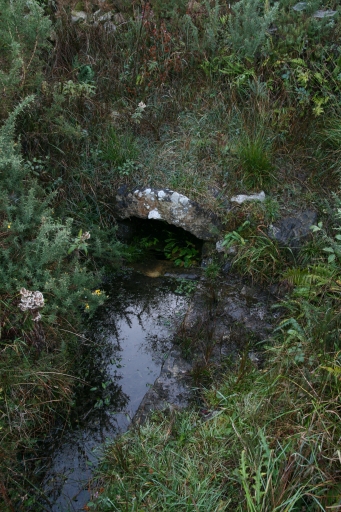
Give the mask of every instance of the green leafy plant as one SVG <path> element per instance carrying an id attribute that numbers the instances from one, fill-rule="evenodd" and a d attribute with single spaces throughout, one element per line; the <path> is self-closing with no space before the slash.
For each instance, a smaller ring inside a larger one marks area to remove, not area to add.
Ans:
<path id="1" fill-rule="evenodd" d="M 249 220 L 244 222 L 244 223 L 235 230 L 224 235 L 224 239 L 222 243 L 222 246 L 227 248 L 228 249 L 236 245 L 242 245 L 244 246 L 247 242 L 247 240 L 240 234 L 248 228 L 249 228 L 250 224 Z"/>
<path id="2" fill-rule="evenodd" d="M 164 248 L 164 252 L 167 259 L 173 260 L 176 266 L 182 266 L 186 268 L 190 267 L 196 263 L 198 258 L 199 252 L 195 247 L 194 243 L 187 241 L 182 241 L 176 238 L 171 237 L 166 240 L 166 244 Z"/>
<path id="3" fill-rule="evenodd" d="M 90 238 L 90 233 L 86 232 L 83 234 L 82 230 L 80 230 L 77 237 L 74 239 L 74 243 L 71 246 L 68 251 L 68 255 L 77 250 L 77 254 L 79 254 L 79 251 L 83 251 L 87 256 L 88 250 L 88 245 L 86 241 Z"/>
<path id="4" fill-rule="evenodd" d="M 184 295 L 188 296 L 192 295 L 197 287 L 197 282 L 186 279 L 180 279 L 180 278 L 176 280 L 177 284 L 177 286 L 174 292 L 180 295 Z"/>
<path id="5" fill-rule="evenodd" d="M 214 281 L 219 276 L 221 268 L 220 264 L 216 261 L 213 260 L 207 265 L 204 271 L 206 279 Z"/>
<path id="6" fill-rule="evenodd" d="M 323 247 L 323 251 L 328 254 L 328 263 L 333 263 L 337 260 L 338 264 L 341 259 L 341 228 L 339 227 L 334 228 L 338 233 L 332 237 L 327 235 L 327 233 L 323 229 L 323 225 L 321 221 L 318 225 L 315 225 L 311 228 L 314 233 L 318 233 L 322 234 L 323 240 L 328 243 L 328 246 Z M 341 208 L 337 208 L 335 215 L 335 219 L 341 219 Z"/>

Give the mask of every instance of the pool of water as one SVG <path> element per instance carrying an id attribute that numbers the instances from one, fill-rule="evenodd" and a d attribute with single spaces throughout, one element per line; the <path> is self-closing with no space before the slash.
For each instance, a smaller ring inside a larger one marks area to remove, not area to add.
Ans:
<path id="1" fill-rule="evenodd" d="M 75 408 L 78 412 L 74 416 L 71 428 L 58 427 L 48 443 L 46 460 L 47 470 L 43 486 L 47 504 L 45 511 L 54 512 L 81 511 L 90 497 L 90 490 L 94 469 L 106 443 L 127 429 L 143 398 L 159 375 L 163 364 L 172 350 L 172 338 L 175 327 L 187 310 L 187 299 L 175 293 L 173 281 L 162 277 L 152 278 L 130 271 L 115 281 L 109 288 L 111 297 L 93 323 L 92 334 L 82 341 L 89 345 L 88 368 L 84 377 L 87 385 L 79 385 Z"/>

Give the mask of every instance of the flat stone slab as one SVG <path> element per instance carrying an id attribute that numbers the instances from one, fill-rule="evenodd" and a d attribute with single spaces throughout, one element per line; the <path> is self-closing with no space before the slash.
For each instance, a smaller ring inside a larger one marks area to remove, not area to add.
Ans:
<path id="1" fill-rule="evenodd" d="M 165 361 L 162 368 L 160 375 L 156 380 L 154 384 L 146 394 L 143 399 L 133 419 L 133 425 L 143 424 L 151 412 L 157 410 L 163 410 L 168 407 L 175 408 L 181 408 L 187 406 L 191 395 L 191 388 L 189 384 L 189 373 L 191 369 L 191 364 L 183 359 L 179 349 L 173 349 L 171 353 Z"/>
<path id="2" fill-rule="evenodd" d="M 292 216 L 284 218 L 269 227 L 268 233 L 270 237 L 285 245 L 292 247 L 298 246 L 299 242 L 311 234 L 311 226 L 316 223 L 317 215 L 315 211 L 311 210 L 307 210 L 299 212 Z"/>

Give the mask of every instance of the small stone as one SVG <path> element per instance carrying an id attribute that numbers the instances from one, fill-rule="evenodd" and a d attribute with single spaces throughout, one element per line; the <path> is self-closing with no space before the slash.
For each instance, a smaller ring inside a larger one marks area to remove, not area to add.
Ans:
<path id="1" fill-rule="evenodd" d="M 71 22 L 74 23 L 85 22 L 87 19 L 87 14 L 83 11 L 72 11 L 71 14 Z"/>
<path id="2" fill-rule="evenodd" d="M 224 240 L 220 240 L 216 242 L 216 250 L 218 253 L 225 252 L 225 248 L 223 244 L 224 242 Z"/>
<path id="3" fill-rule="evenodd" d="M 338 11 L 328 10 L 317 10 L 313 15 L 314 18 L 318 18 L 321 19 L 327 17 L 333 17 L 337 12 Z"/>
<path id="4" fill-rule="evenodd" d="M 293 5 L 293 10 L 297 11 L 298 12 L 305 10 L 307 6 L 307 2 L 298 2 L 294 7 Z"/>
<path id="5" fill-rule="evenodd" d="M 115 31 L 116 31 L 116 25 L 110 21 L 106 21 L 103 26 L 107 33 L 111 33 Z"/>
<path id="6" fill-rule="evenodd" d="M 246 195 L 241 194 L 233 197 L 229 200 L 232 202 L 235 202 L 239 204 L 241 204 L 245 202 L 246 201 L 254 201 L 254 200 L 263 202 L 265 199 L 265 195 L 264 191 L 262 191 L 258 194 Z"/>
<path id="7" fill-rule="evenodd" d="M 98 17 L 98 21 L 101 22 L 107 22 L 111 20 L 112 16 L 113 15 L 109 12 L 106 13 L 102 15 L 103 16 Z"/>
<path id="8" fill-rule="evenodd" d="M 268 229 L 268 233 L 269 237 L 276 240 L 281 243 L 292 247 L 299 246 L 301 241 L 308 237 L 311 232 L 311 226 L 316 223 L 317 215 L 315 211 L 311 210 L 307 210 L 303 211 L 299 211 L 289 217 L 285 217 L 276 222 L 276 224 L 271 224 Z"/>
<path id="9" fill-rule="evenodd" d="M 225 274 L 229 273 L 230 269 L 231 271 L 232 263 L 229 261 L 228 261 L 223 265 L 222 270 L 222 272 Z"/>

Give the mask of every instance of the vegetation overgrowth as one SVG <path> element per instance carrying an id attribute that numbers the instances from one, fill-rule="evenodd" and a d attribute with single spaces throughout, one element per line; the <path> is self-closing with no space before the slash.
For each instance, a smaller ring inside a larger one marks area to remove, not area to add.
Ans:
<path id="1" fill-rule="evenodd" d="M 65 418 L 71 405 L 76 372 L 75 363 L 81 350 L 80 327 L 105 299 L 100 287 L 102 268 L 120 260 L 124 252 L 114 233 L 113 195 L 118 185 L 168 187 L 199 201 L 220 216 L 226 228 L 225 245 L 233 250 L 233 264 L 238 271 L 259 283 L 278 283 L 288 295 L 280 301 L 281 320 L 269 342 L 263 369 L 232 363 L 226 376 L 201 395 L 210 416 L 203 418 L 199 411 L 155 415 L 146 426 L 127 434 L 108 450 L 105 491 L 88 507 L 100 510 L 250 510 L 337 510 L 340 506 L 340 345 L 339 324 L 340 268 L 341 26 L 339 1 L 249 0 L 228 3 L 215 0 L 94 1 L 52 0 L 0 0 L 0 214 L 1 228 L 0 311 L 0 491 L 6 511 L 34 508 L 34 482 L 27 482 L 28 456 L 58 415 Z M 269 225 L 281 216 L 309 206 L 318 211 L 319 220 L 309 240 L 299 249 L 282 247 L 269 236 Z M 235 193 L 258 192 L 263 188 L 268 200 L 227 210 L 226 199 Z"/>

